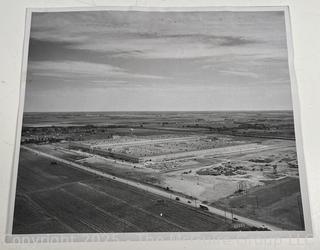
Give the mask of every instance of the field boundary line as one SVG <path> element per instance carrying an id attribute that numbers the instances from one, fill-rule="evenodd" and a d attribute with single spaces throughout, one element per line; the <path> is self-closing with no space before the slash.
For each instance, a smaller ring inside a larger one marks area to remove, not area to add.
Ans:
<path id="1" fill-rule="evenodd" d="M 83 171 L 85 171 L 95 175 L 97 175 L 123 183 L 149 192 L 154 193 L 167 198 L 171 199 L 172 193 L 166 192 L 165 190 L 161 190 L 157 188 L 146 185 L 135 181 L 129 180 L 111 175 L 79 164 L 65 160 L 55 156 L 30 148 L 26 146 L 21 146 L 21 148 L 48 158 L 53 159 L 60 162 Z M 238 222 L 244 223 L 249 226 L 260 228 L 267 228 L 272 231 L 282 231 L 283 229 L 267 223 L 245 217 L 223 210 L 204 204 L 208 208 L 208 212 L 214 213 L 215 214 L 232 220 L 236 217 Z M 183 204 L 194 207 L 194 206 L 188 203 L 189 199 L 178 195 L 173 195 L 179 199 L 179 201 Z M 201 203 L 199 200 L 195 200 L 196 202 Z"/>
<path id="2" fill-rule="evenodd" d="M 131 207 L 139 210 L 146 214 L 151 215 L 149 216 L 155 217 L 159 219 L 163 220 L 170 224 L 175 226 L 186 231 L 190 230 L 189 229 L 185 227 L 179 225 L 165 218 L 161 217 L 146 210 L 135 205 L 133 205 L 121 199 L 109 194 L 105 193 L 104 192 L 100 190 L 95 190 L 101 193 L 106 196 L 116 200 L 122 203 L 124 203 Z M 94 189 L 88 185 L 84 183 L 81 183 L 89 188 Z"/>
<path id="3" fill-rule="evenodd" d="M 84 199 L 77 196 L 66 190 L 62 188 L 61 190 L 67 194 L 87 204 L 92 207 L 93 207 L 100 212 L 104 214 L 122 222 L 139 230 L 143 232 L 143 230 L 138 226 L 137 226 L 126 220 L 112 214 L 99 207 Z"/>

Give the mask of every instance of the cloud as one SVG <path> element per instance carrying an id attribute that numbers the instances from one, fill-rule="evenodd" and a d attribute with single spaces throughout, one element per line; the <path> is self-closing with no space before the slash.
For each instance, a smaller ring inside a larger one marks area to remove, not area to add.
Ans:
<path id="1" fill-rule="evenodd" d="M 86 50 L 107 53 L 115 57 L 131 57 L 148 59 L 167 58 L 183 58 L 187 59 L 220 55 L 231 49 L 237 50 L 242 48 L 253 53 L 263 52 L 275 55 L 280 54 L 285 48 L 285 36 L 281 33 L 283 29 L 283 17 L 276 12 L 262 13 L 239 12 L 236 16 L 231 13 L 219 12 L 212 13 L 208 12 L 192 13 L 165 13 L 113 12 L 103 11 L 105 12 L 35 13 L 32 19 L 31 38 L 43 41 L 64 43 L 69 49 Z"/>
<path id="2" fill-rule="evenodd" d="M 234 93 L 233 103 L 242 103 L 249 107 L 254 107 L 254 101 L 247 97 L 256 92 L 256 103 L 261 101 L 259 96 L 270 90 L 273 94 L 282 89 L 283 101 L 290 105 L 290 92 L 285 93 L 290 85 L 287 57 L 286 38 L 284 16 L 282 12 L 170 12 L 104 11 L 79 12 L 33 13 L 32 20 L 28 73 L 28 85 L 33 97 L 37 95 L 48 96 L 51 90 L 53 103 L 57 93 L 69 91 L 70 97 L 75 92 L 92 92 L 88 105 L 92 102 L 98 104 L 94 97 L 100 91 L 111 98 L 101 97 L 108 107 L 113 107 L 110 99 L 123 98 L 120 102 L 130 102 L 124 97 L 136 92 L 136 96 L 146 95 L 150 109 L 158 105 L 160 93 L 163 93 L 163 103 L 167 102 L 166 95 L 171 95 L 173 100 L 178 102 L 188 96 L 180 105 L 194 105 L 190 100 L 208 100 L 199 96 L 199 91 L 211 101 L 211 96 L 228 96 L 228 93 Z M 245 97 L 240 101 L 236 96 L 241 90 Z M 220 105 L 229 105 L 228 98 L 222 98 L 225 103 Z M 205 103 L 198 108 L 208 109 Z M 146 105 L 141 100 L 141 105 L 146 109 Z M 269 105 L 269 101 L 264 104 L 267 109 Z M 280 103 L 275 98 L 272 103 Z"/>
<path id="3" fill-rule="evenodd" d="M 36 77 L 38 76 L 51 78 L 69 80 L 79 80 L 83 81 L 87 80 L 93 82 L 93 83 L 99 81 L 101 84 L 104 80 L 106 85 L 111 78 L 114 83 L 127 83 L 127 80 L 118 80 L 121 79 L 143 79 L 156 80 L 163 79 L 166 77 L 145 74 L 141 74 L 128 72 L 119 67 L 111 66 L 113 65 L 83 62 L 69 61 L 39 61 L 37 62 L 31 62 L 28 67 L 29 78 Z"/>

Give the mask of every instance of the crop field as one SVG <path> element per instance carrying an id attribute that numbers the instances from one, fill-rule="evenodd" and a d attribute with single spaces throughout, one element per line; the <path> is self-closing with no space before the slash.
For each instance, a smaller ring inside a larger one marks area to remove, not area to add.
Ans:
<path id="1" fill-rule="evenodd" d="M 53 166 L 50 160 L 35 154 L 21 150 L 14 218 L 13 233 L 40 233 L 45 232 L 49 233 L 76 232 L 84 233 L 97 232 L 143 232 L 190 231 L 223 231 L 232 229 L 232 224 L 221 217 L 187 207 L 175 201 L 151 194 L 115 181 L 106 179 L 59 164 Z"/>
<path id="2" fill-rule="evenodd" d="M 292 111 L 267 111 L 263 112 L 100 112 L 78 113 L 25 113 L 21 144 L 27 147 L 57 158 L 81 165 L 88 169 L 148 186 L 191 200 L 195 199 L 204 204 L 224 210 L 233 211 L 239 215 L 282 228 L 292 230 L 301 230 L 304 226 L 300 193 L 298 157 L 296 150 Z M 14 228 L 15 232 L 33 231 L 42 228 L 49 232 L 88 232 L 175 231 L 215 231 L 232 230 L 232 225 L 219 216 L 207 215 L 193 207 L 189 207 L 169 199 L 160 204 L 156 201 L 162 198 L 138 189 L 86 173 L 22 150 L 20 155 Z M 28 220 L 23 216 L 24 212 L 30 216 Z M 82 210 L 73 217 L 73 211 Z"/>
<path id="3" fill-rule="evenodd" d="M 16 136 L 20 142 L 20 152 L 15 152 L 13 175 L 16 180 L 15 204 L 10 204 L 9 212 L 13 220 L 8 223 L 14 234 L 20 234 L 63 233 L 199 232 L 201 236 L 221 235 L 202 232 L 253 231 L 271 231 L 270 236 L 280 231 L 309 231 L 308 218 L 303 218 L 303 212 L 308 212 L 302 201 L 307 201 L 303 191 L 304 160 L 301 142 L 297 113 L 292 101 L 290 70 L 287 59 L 286 20 L 284 11 L 228 11 L 224 9 L 220 13 L 203 11 L 129 11 L 93 11 L 86 13 L 33 13 L 30 35 L 27 83 L 25 90 L 25 104 L 20 113 L 21 136 Z M 141 236 L 134 234 L 126 234 L 130 238 Z M 228 237 L 237 234 L 222 233 Z M 67 36 L 70 29 L 73 36 Z M 247 236 L 239 232 L 239 237 Z"/>
<path id="4" fill-rule="evenodd" d="M 218 207 L 233 209 L 233 212 L 253 218 L 258 218 L 267 222 L 271 222 L 275 225 L 277 225 L 285 229 L 294 230 L 303 230 L 304 228 L 303 211 L 300 193 L 300 186 L 298 178 L 288 177 L 278 181 L 268 181 L 265 185 L 252 188 L 246 193 L 238 193 L 225 198 L 212 204 Z"/>
<path id="5" fill-rule="evenodd" d="M 93 178 L 93 176 L 88 175 L 84 172 L 76 171 L 70 168 L 67 168 L 61 165 L 53 165 L 51 161 L 47 159 L 31 153 L 21 150 L 20 155 L 20 166 L 18 171 L 17 190 L 18 193 L 24 193 L 42 189 L 46 189 L 54 187 L 68 183 L 75 182 L 89 178 Z"/>

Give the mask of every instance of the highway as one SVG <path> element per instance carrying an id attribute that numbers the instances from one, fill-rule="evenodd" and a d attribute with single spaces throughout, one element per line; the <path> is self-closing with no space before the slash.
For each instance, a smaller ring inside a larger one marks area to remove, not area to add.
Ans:
<path id="1" fill-rule="evenodd" d="M 89 167 L 84 166 L 77 163 L 60 158 L 40 151 L 26 146 L 21 146 L 21 148 L 42 156 L 53 160 L 59 162 L 63 163 L 70 166 L 81 170 L 110 179 L 132 186 L 151 193 L 159 195 L 166 198 L 178 200 L 180 202 L 186 205 L 193 207 L 197 207 L 201 204 L 207 207 L 209 212 L 230 219 L 236 218 L 237 222 L 245 224 L 249 226 L 259 227 L 257 228 L 263 227 L 267 228 L 273 231 L 281 231 L 282 229 L 278 227 L 269 224 L 261 221 L 255 220 L 238 215 L 228 211 L 223 210 L 210 206 L 203 204 L 198 199 L 191 200 L 179 195 L 177 195 L 167 191 L 141 183 L 135 181 L 117 177 Z"/>

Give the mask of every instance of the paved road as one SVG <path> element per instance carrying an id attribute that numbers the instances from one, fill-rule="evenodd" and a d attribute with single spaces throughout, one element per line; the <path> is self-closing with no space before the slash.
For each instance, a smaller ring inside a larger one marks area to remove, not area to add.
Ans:
<path id="1" fill-rule="evenodd" d="M 72 167 L 85 171 L 107 178 L 112 179 L 143 190 L 171 199 L 178 199 L 180 202 L 193 207 L 198 207 L 202 202 L 196 199 L 191 201 L 191 200 L 181 196 L 173 194 L 164 190 L 160 189 L 144 184 L 138 182 L 117 177 L 82 165 L 54 156 L 26 146 L 20 146 L 24 149 L 45 157 L 49 158 L 58 162 L 64 163 Z M 251 219 L 226 211 L 210 206 L 203 204 L 201 204 L 207 207 L 209 212 L 230 219 L 237 218 L 237 222 L 243 223 L 250 226 L 259 227 L 265 227 L 273 231 L 278 231 L 282 230 L 282 229 L 264 222 L 259 221 Z"/>

